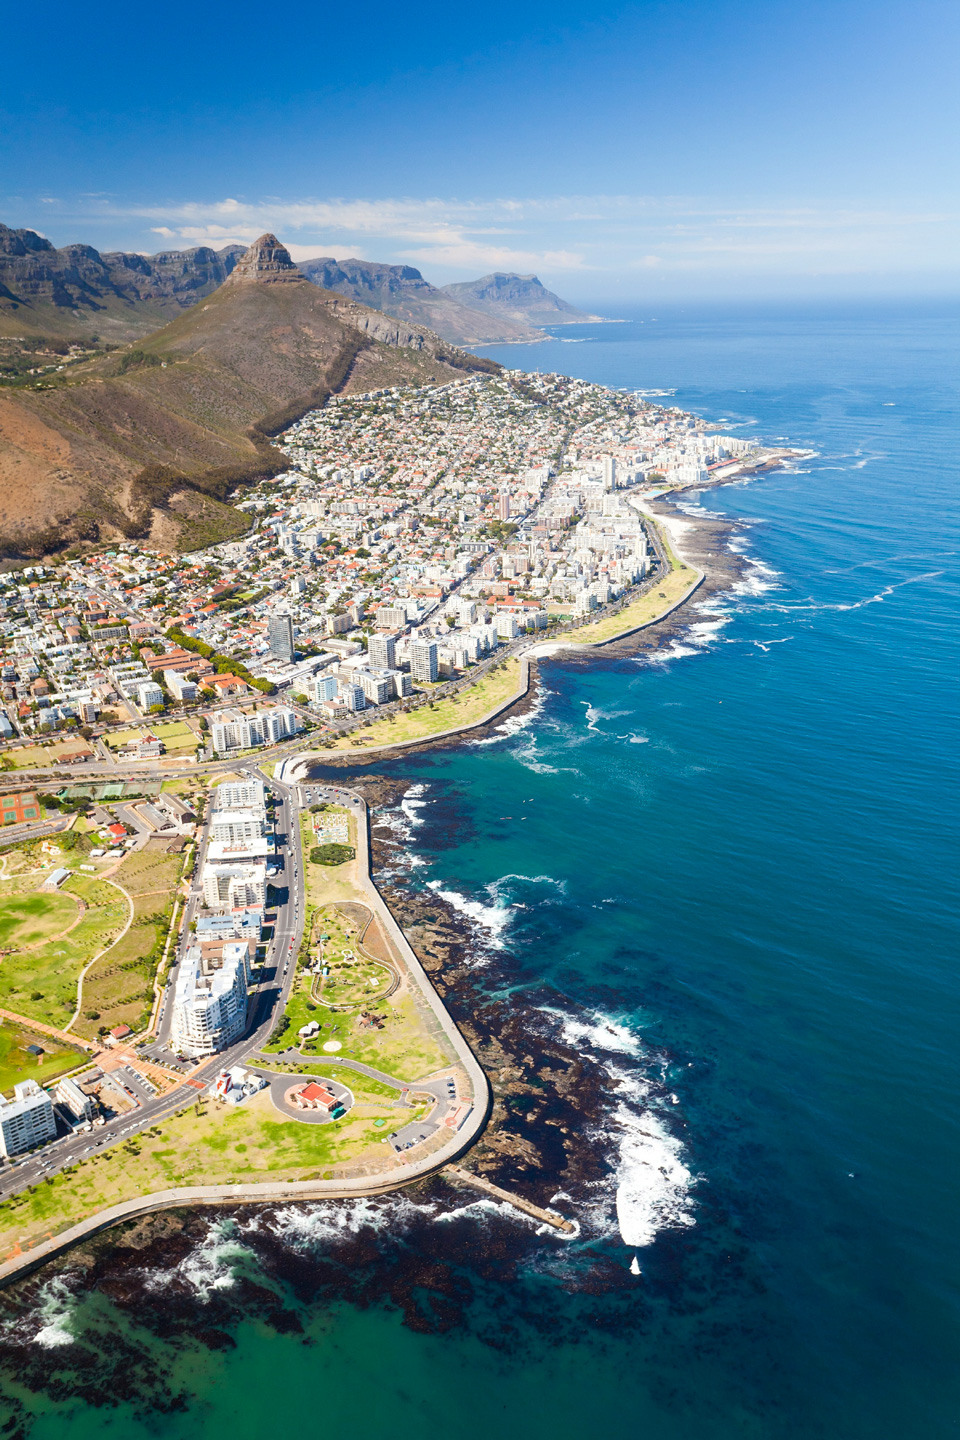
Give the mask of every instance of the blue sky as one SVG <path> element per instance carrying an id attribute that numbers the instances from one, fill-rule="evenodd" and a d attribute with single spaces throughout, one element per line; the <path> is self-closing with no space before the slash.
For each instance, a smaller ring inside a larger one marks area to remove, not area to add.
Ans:
<path id="1" fill-rule="evenodd" d="M 832 0 L 594 5 L 503 3 L 286 7 L 255 4 L 80 7 L 57 0 L 45 10 L 12 6 L 5 16 L 0 116 L 0 220 L 38 229 L 53 240 L 144 251 L 204 243 L 245 242 L 272 228 L 300 259 L 319 253 L 415 264 L 436 284 L 501 269 L 533 271 L 573 300 L 620 301 L 958 293 L 960 280 L 957 178 L 960 6 L 942 1 Z"/>

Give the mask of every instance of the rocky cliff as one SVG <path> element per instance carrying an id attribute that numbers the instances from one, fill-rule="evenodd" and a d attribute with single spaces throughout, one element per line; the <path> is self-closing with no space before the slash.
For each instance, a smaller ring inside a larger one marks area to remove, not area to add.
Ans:
<path id="1" fill-rule="evenodd" d="M 595 321 L 601 318 L 581 311 L 544 287 L 536 275 L 523 275 L 507 272 L 494 272 L 475 281 L 454 283 L 441 288 L 443 294 L 460 303 L 489 315 L 537 326 L 562 323 Z"/>
<path id="2" fill-rule="evenodd" d="M 541 334 L 528 324 L 514 320 L 505 314 L 494 316 L 469 307 L 426 281 L 420 271 L 411 266 L 383 264 L 355 259 L 337 260 L 330 256 L 300 262 L 299 268 L 308 279 L 319 286 L 357 301 L 366 306 L 420 326 L 426 326 L 453 344 L 487 344 L 501 342 L 532 342 L 542 338 Z"/>
<path id="3" fill-rule="evenodd" d="M 60 248 L 30 229 L 12 229 L 0 223 L 0 334 L 49 334 L 61 336 L 97 334 L 113 343 L 149 332 L 166 319 L 208 295 L 228 278 L 244 248 L 232 245 L 218 252 L 206 247 L 147 256 L 121 252 L 103 253 L 85 244 L 71 244 Z"/>

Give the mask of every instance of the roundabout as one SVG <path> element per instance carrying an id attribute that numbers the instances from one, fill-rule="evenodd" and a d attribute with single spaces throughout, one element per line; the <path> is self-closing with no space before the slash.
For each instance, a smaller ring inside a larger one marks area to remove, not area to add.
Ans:
<path id="1" fill-rule="evenodd" d="M 356 1102 L 351 1090 L 340 1082 L 321 1076 L 280 1074 L 261 1072 L 268 1081 L 271 1103 L 286 1118 L 309 1124 L 329 1124 L 348 1115 Z"/>

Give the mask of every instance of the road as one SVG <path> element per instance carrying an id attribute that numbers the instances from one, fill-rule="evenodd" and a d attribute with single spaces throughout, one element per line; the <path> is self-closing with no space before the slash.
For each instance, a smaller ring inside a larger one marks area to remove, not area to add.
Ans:
<path id="1" fill-rule="evenodd" d="M 296 786 L 285 786 L 269 778 L 252 763 L 242 768 L 266 782 L 276 798 L 275 827 L 282 868 L 275 878 L 278 901 L 273 937 L 250 1003 L 246 1033 L 236 1044 L 197 1066 L 183 1066 L 184 1084 L 166 1095 L 150 1097 L 141 1083 L 121 1071 L 115 1072 L 139 1102 L 136 1109 L 111 1120 L 93 1131 L 70 1134 L 23 1158 L 6 1162 L 0 1170 L 0 1199 L 34 1185 L 99 1149 L 107 1149 L 166 1119 L 196 1099 L 222 1069 L 241 1064 L 265 1043 L 288 999 L 294 978 L 305 914 L 304 873 Z M 169 1001 L 172 996 L 175 971 L 171 973 L 160 1012 L 161 1020 L 157 1041 L 144 1049 L 144 1055 L 170 1064 L 174 1057 L 168 1049 L 170 1022 Z M 184 917 L 180 949 L 190 941 L 189 924 L 200 896 L 193 884 Z M 209 838 L 211 805 L 198 838 L 204 849 Z M 200 874 L 203 848 L 198 853 L 196 874 Z"/>

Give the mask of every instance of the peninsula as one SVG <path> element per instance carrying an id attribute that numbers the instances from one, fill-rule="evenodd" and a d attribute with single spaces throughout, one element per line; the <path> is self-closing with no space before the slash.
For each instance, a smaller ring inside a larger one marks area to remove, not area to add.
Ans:
<path id="1" fill-rule="evenodd" d="M 492 722 L 527 692 L 534 662 L 562 650 L 583 654 L 651 628 L 681 608 L 705 578 L 655 510 L 656 498 L 778 465 L 789 453 L 721 432 L 681 410 L 563 376 L 460 372 L 438 384 L 397 383 L 326 400 L 277 433 L 278 472 L 249 486 L 235 508 L 237 537 L 176 557 L 159 545 L 126 540 L 7 570 L 0 591 L 5 621 L 0 738 L 6 846 L 0 858 L 0 1048 L 6 1098 L 0 1106 L 0 1280 L 119 1220 L 168 1206 L 378 1193 L 443 1169 L 461 1183 L 470 1172 L 456 1166 L 484 1130 L 491 1100 L 488 1079 L 378 890 L 370 867 L 368 806 L 356 787 L 315 778 L 319 767 L 433 742 Z M 288 275 L 287 263 L 261 244 L 252 264 Z"/>

